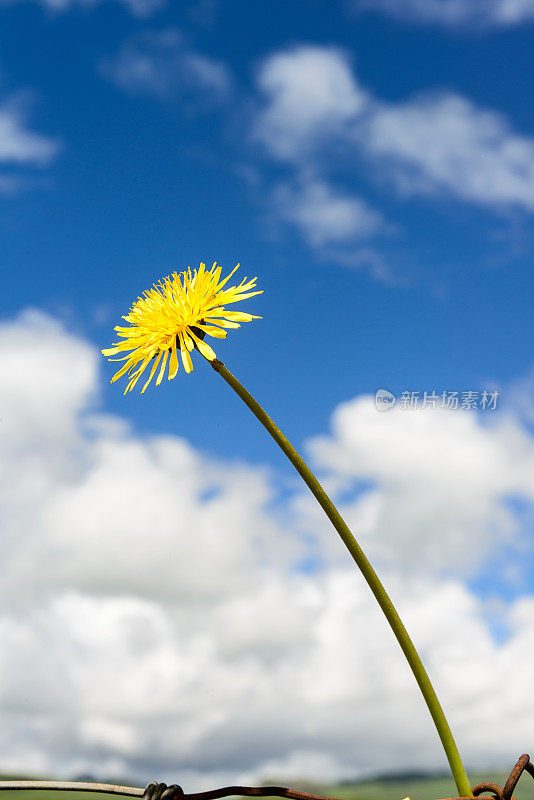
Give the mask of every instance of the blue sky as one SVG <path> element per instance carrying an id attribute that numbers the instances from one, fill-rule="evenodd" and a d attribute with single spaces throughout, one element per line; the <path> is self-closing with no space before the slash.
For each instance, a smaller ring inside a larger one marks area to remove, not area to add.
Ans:
<path id="1" fill-rule="evenodd" d="M 421 193 L 400 192 L 383 160 L 374 163 L 357 149 L 335 143 L 317 158 L 312 169 L 331 183 L 332 191 L 358 197 L 383 218 L 383 229 L 370 236 L 345 236 L 310 245 L 300 229 L 269 208 L 278 183 L 292 182 L 301 167 L 254 142 L 251 131 L 266 102 L 257 85 L 262 64 L 278 52 L 300 47 L 343 48 L 355 81 L 377 102 L 398 105 L 448 93 L 465 98 L 476 111 L 499 114 L 512 135 L 529 141 L 534 125 L 530 98 L 532 27 L 527 24 L 482 32 L 411 24 L 374 13 L 351 13 L 340 4 L 314 2 L 307 5 L 226 3 L 223 8 L 171 3 L 147 17 L 134 17 L 119 3 L 72 4 L 62 13 L 27 1 L 2 8 L 1 59 L 3 101 L 19 108 L 25 127 L 57 147 L 45 166 L 4 160 L 4 173 L 22 185 L 2 199 L 2 251 L 8 285 L 3 300 L 7 316 L 28 304 L 71 316 L 68 322 L 104 347 L 113 335 L 112 326 L 141 290 L 169 270 L 215 260 L 228 268 L 241 261 L 244 274 L 257 274 L 266 294 L 253 305 L 265 318 L 223 347 L 222 354 L 250 383 L 263 374 L 276 373 L 276 380 L 254 383 L 268 407 L 282 409 L 296 439 L 322 427 L 335 402 L 386 384 L 395 390 L 439 388 L 479 389 L 488 380 L 505 384 L 530 370 L 531 213 L 534 201 L 523 199 L 520 187 L 507 203 L 481 189 L 476 197 L 463 199 L 460 184 L 449 188 L 438 184 Z M 197 376 L 148 398 L 123 400 L 115 388 L 105 391 L 105 402 L 150 429 L 168 430 L 170 409 L 195 405 L 199 413 L 188 421 L 188 437 L 206 447 L 201 420 L 212 402 Z M 221 87 L 214 88 L 185 73 L 184 59 L 192 54 L 221 72 Z M 152 77 L 143 81 L 126 73 L 121 88 L 113 78 L 122 51 L 123 71 L 135 71 L 135 59 L 152 59 Z M 328 313 L 328 325 L 310 341 L 308 325 L 316 326 L 317 300 Z M 224 436 L 208 445 L 224 453 L 243 445 Z M 313 383 L 314 401 L 297 410 L 294 398 Z M 372 277 L 374 259 L 384 266 L 385 278 Z M 341 267 L 327 249 L 339 250 L 349 266 Z M 271 457 L 258 439 L 262 459 Z M 529 169 L 531 154 L 517 168 Z M 163 36 L 177 40 L 164 47 Z M 234 413 L 225 403 L 223 416 Z"/>
<path id="2" fill-rule="evenodd" d="M 62 553 L 45 589 L 48 613 L 39 617 L 38 606 L 14 614 L 30 637 L 63 654 L 74 697 L 95 697 L 91 713 L 72 702 L 84 721 L 74 731 L 68 709 L 56 719 L 54 752 L 28 734 L 22 716 L 12 720 L 20 735 L 4 766 L 61 772 L 86 769 L 146 773 L 156 763 L 171 772 L 174 763 L 157 737 L 141 742 L 138 721 L 105 711 L 110 696 L 77 681 L 79 648 L 66 620 L 85 613 L 105 637 L 120 640 L 131 621 L 161 638 L 162 664 L 203 664 L 202 650 L 167 596 L 151 583 L 136 588 L 135 578 L 148 556 L 143 548 L 118 589 L 86 556 L 87 572 L 73 567 L 69 530 L 100 546 L 114 564 L 113 528 L 136 527 L 104 492 L 104 464 L 135 462 L 156 494 L 182 458 L 191 468 L 194 502 L 178 526 L 215 525 L 217 497 L 223 505 L 222 530 L 272 532 L 282 555 L 275 556 L 262 539 L 251 555 L 237 532 L 228 570 L 274 568 L 269 580 L 310 581 L 296 587 L 304 625 L 314 576 L 294 565 L 319 564 L 324 609 L 353 618 L 334 589 L 346 579 L 344 558 L 321 539 L 328 534 L 274 446 L 221 380 L 198 357 L 193 374 L 124 398 L 120 386 L 108 384 L 115 368 L 97 354 L 116 339 L 112 329 L 140 293 L 170 271 L 212 262 L 257 278 L 263 294 L 246 302 L 245 310 L 263 316 L 216 344 L 217 354 L 270 411 L 296 446 L 309 453 L 407 606 L 432 661 L 442 651 L 417 611 L 424 594 L 429 609 L 451 603 L 464 627 L 452 676 L 461 676 L 461 658 L 477 636 L 500 663 L 531 647 L 530 610 L 534 585 L 532 523 L 534 444 L 532 274 L 534 194 L 534 3 L 527 0 L 374 0 L 287 2 L 120 0 L 0 0 L 0 234 L 4 287 L 1 304 L 0 356 L 5 357 L 2 420 L 5 446 L 45 522 L 24 549 L 36 564 Z M 292 732 L 281 753 L 273 741 L 228 740 L 244 756 L 234 762 L 190 722 L 188 745 L 201 741 L 204 754 L 190 780 L 311 772 L 337 777 L 377 767 L 358 730 L 347 729 L 365 751 L 355 766 L 336 738 L 340 709 L 330 686 L 345 679 L 333 673 L 317 703 L 329 709 L 333 726 L 315 748 Z M 372 397 L 380 387 L 394 392 L 499 391 L 497 411 L 376 411 Z M 218 595 L 191 586 L 185 602 L 195 620 L 206 607 L 216 616 L 207 639 L 219 654 L 206 680 L 221 681 L 232 659 L 217 640 L 217 628 L 233 630 L 250 596 L 228 598 L 221 584 Z M 471 762 L 508 757 L 502 742 L 476 737 L 467 718 L 457 714 Z M 6 494 L 3 511 L 5 550 L 35 523 Z M 237 726 L 230 704 L 213 709 L 201 691 L 193 710 Z M 7 584 L 33 574 L 21 553 L 5 567 Z M 270 661 L 244 622 L 242 642 L 267 670 Z M 409 758 L 386 713 L 391 749 L 401 765 Z M 461 679 L 443 677 L 453 708 L 462 706 Z M 174 559 L 190 558 L 190 572 L 204 568 L 200 550 L 185 555 L 177 548 Z M 22 696 L 33 678 L 6 667 Z M 240 512 L 235 493 L 250 480 L 248 506 Z M 527 730 L 533 711 L 518 705 L 519 732 Z M 285 607 L 266 599 L 258 612 L 271 617 Z M 422 714 L 414 723 L 414 741 L 427 742 Z M 170 495 L 165 495 L 162 530 L 174 513 Z M 169 624 L 176 653 L 165 651 L 164 627 Z M 267 632 L 277 653 L 290 639 Z M 273 683 L 262 702 L 291 689 Z M 154 679 L 151 660 L 135 691 Z M 179 706 L 187 681 L 168 700 Z M 247 685 L 246 655 L 236 671 Z M 319 674 L 327 643 L 314 654 Z M 486 685 L 500 686 L 497 666 Z M 361 673 L 361 702 L 370 678 Z M 480 703 L 486 719 L 499 712 Z M 97 507 L 109 512 L 87 523 Z M 226 599 L 229 615 L 215 619 Z M 59 471 L 49 486 L 48 464 Z M 192 762 L 186 748 L 177 763 Z M 97 675 L 100 652 L 91 650 Z M 441 763 L 429 744 L 428 760 Z M 154 551 L 170 546 L 164 535 Z M 59 688 L 45 682 L 51 698 Z"/>

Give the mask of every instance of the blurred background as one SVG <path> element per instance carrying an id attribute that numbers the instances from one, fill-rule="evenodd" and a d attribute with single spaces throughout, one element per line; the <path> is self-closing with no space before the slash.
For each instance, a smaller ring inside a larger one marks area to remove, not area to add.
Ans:
<path id="1" fill-rule="evenodd" d="M 217 354 L 268 410 L 325 481 L 395 601 L 433 679 L 467 765 L 473 771 L 512 766 L 519 754 L 532 749 L 534 624 L 534 328 L 532 311 L 534 215 L 534 0 L 268 0 L 0 0 L 0 260 L 2 271 L 0 350 L 0 772 L 13 774 L 177 781 L 190 791 L 266 779 L 336 783 L 390 771 L 447 770 L 436 733 L 400 650 L 347 552 L 283 457 L 240 401 L 200 357 L 192 374 L 123 398 L 124 381 L 109 386 L 115 368 L 98 353 L 117 339 L 113 329 L 140 293 L 169 272 L 216 261 L 228 272 L 240 261 L 237 279 L 256 276 L 264 294 L 242 303 L 242 309 L 262 316 L 215 345 Z M 386 409 L 375 404 L 378 389 L 393 395 Z"/>

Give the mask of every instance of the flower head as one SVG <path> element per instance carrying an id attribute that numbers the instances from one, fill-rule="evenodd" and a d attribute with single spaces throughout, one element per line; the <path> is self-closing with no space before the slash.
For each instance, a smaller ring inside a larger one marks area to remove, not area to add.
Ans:
<path id="1" fill-rule="evenodd" d="M 112 379 L 112 383 L 125 374 L 130 379 L 124 393 L 132 390 L 149 363 L 153 361 L 149 376 L 141 391 L 145 391 L 159 366 L 156 386 L 162 382 L 168 360 L 169 364 L 168 380 L 173 379 L 178 371 L 178 348 L 186 372 L 191 372 L 193 368 L 190 352 L 195 348 L 211 362 L 217 357 L 212 348 L 203 340 L 206 334 L 218 338 L 226 338 L 226 329 L 240 327 L 240 323 L 250 321 L 258 316 L 242 312 L 226 310 L 225 306 L 261 293 L 261 291 L 249 291 L 255 287 L 256 278 L 249 280 L 245 277 L 239 285 L 224 288 L 240 264 L 221 282 L 221 268 L 214 263 L 211 270 L 206 270 L 205 264 L 201 263 L 198 269 L 173 274 L 158 282 L 133 304 L 128 315 L 122 317 L 131 327 L 116 326 L 114 330 L 125 340 L 115 343 L 112 348 L 100 351 L 109 358 L 123 351 L 131 351 L 121 358 L 109 360 L 126 361 Z"/>

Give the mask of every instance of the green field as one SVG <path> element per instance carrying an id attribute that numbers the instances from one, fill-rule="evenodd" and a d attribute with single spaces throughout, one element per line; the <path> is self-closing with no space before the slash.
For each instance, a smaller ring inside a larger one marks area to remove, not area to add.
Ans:
<path id="1" fill-rule="evenodd" d="M 385 779 L 330 786 L 320 786 L 298 785 L 298 782 L 290 782 L 291 787 L 323 794 L 343 800 L 402 800 L 408 796 L 413 800 L 436 800 L 456 795 L 454 783 L 450 778 L 442 777 L 416 778 L 408 778 Z M 0 800 L 103 800 L 107 795 L 84 792 L 19 791 L 8 790 L 0 792 Z M 534 800 L 534 781 L 528 774 L 524 773 L 513 796 L 518 800 Z M 502 786 L 508 776 L 501 772 L 469 775 L 472 785 L 485 780 L 493 780 Z M 187 793 L 187 786 L 183 788 Z"/>
<path id="2" fill-rule="evenodd" d="M 395 780 L 380 780 L 328 787 L 326 791 L 332 796 L 348 800 L 401 800 L 408 796 L 413 800 L 435 800 L 457 795 L 455 784 L 452 779 L 444 777 L 435 778 L 410 778 Z M 528 774 L 524 774 L 521 779 L 514 794 L 515 800 L 534 800 L 534 781 Z M 499 772 L 482 774 L 469 774 L 471 786 L 483 781 L 491 780 L 503 786 L 509 774 Z"/>

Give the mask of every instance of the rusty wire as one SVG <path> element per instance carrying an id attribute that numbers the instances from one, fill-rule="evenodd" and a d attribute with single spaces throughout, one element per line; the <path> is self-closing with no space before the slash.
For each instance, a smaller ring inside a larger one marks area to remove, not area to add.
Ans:
<path id="1" fill-rule="evenodd" d="M 516 763 L 503 787 L 493 782 L 482 782 L 474 786 L 472 790 L 475 797 L 479 797 L 484 798 L 491 797 L 495 800 L 513 800 L 513 792 L 523 772 L 526 771 L 534 778 L 534 765 L 531 763 L 529 754 L 523 754 Z M 441 800 L 462 800 L 462 798 L 444 798 Z M 491 793 L 488 796 L 487 792 Z"/>
<path id="2" fill-rule="evenodd" d="M 126 796 L 143 798 L 141 800 L 215 800 L 219 798 L 231 796 L 259 796 L 266 797 L 275 796 L 291 798 L 293 800 L 336 800 L 338 799 L 278 786 L 249 787 L 245 786 L 228 786 L 204 792 L 185 794 L 180 786 L 176 784 L 168 786 L 164 783 L 149 783 L 146 788 L 122 786 L 111 784 L 58 781 L 48 781 L 16 780 L 14 781 L 0 781 L 0 790 L 34 790 L 77 791 L 115 794 Z"/>
<path id="3" fill-rule="evenodd" d="M 185 794 L 179 785 L 154 784 L 148 784 L 143 795 L 143 800 L 215 800 L 219 798 L 230 796 L 254 796 L 269 797 L 274 796 L 292 798 L 292 800 L 335 800 L 337 799 L 302 791 L 278 786 L 251 787 L 235 785 L 197 793 Z"/>
<path id="4" fill-rule="evenodd" d="M 36 790 L 75 791 L 105 793 L 141 798 L 143 800 L 216 800 L 223 797 L 235 796 L 284 797 L 293 800 L 336 800 L 336 798 L 328 797 L 279 786 L 250 787 L 234 785 L 196 793 L 185 793 L 179 785 L 151 782 L 145 788 L 122 786 L 111 784 L 57 781 L 16 780 L 14 781 L 0 781 L 0 790 Z M 524 754 L 518 760 L 503 787 L 493 782 L 482 782 L 472 788 L 475 797 L 488 798 L 495 800 L 514 800 L 513 792 L 522 774 L 526 770 L 534 779 L 534 767 L 528 754 Z M 465 798 L 455 797 L 441 800 L 465 800 Z"/>

